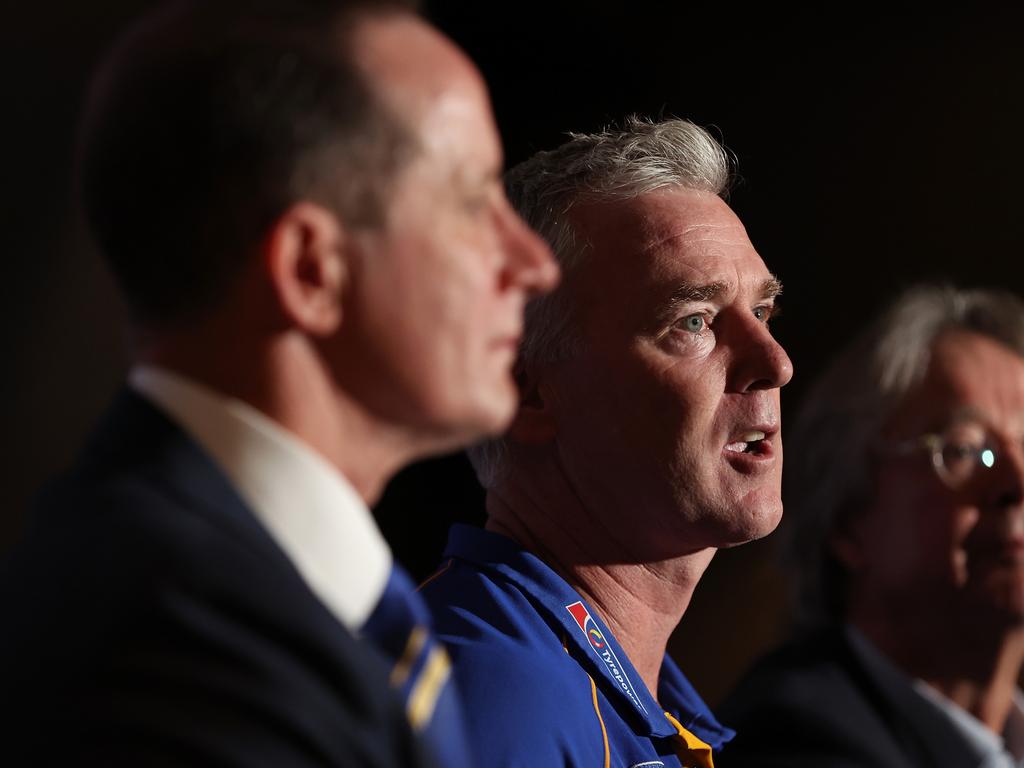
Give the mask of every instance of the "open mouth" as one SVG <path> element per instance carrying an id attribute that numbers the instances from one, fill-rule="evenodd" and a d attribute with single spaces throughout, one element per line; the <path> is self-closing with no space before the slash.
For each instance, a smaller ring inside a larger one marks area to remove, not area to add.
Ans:
<path id="1" fill-rule="evenodd" d="M 766 432 L 756 430 L 752 430 L 737 436 L 737 438 L 725 446 L 725 450 L 735 453 L 742 453 L 759 455 L 767 452 Z"/>

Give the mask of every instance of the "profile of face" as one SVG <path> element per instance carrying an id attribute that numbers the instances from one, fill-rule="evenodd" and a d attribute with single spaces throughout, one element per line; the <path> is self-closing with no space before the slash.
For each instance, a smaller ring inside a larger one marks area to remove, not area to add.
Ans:
<path id="1" fill-rule="evenodd" d="M 790 360 L 770 332 L 769 323 L 780 287 L 753 247 L 741 222 L 723 200 L 713 194 L 681 189 L 668 189 L 613 203 L 589 204 L 573 209 L 573 225 L 592 247 L 563 287 L 575 309 L 573 324 L 580 336 L 579 351 L 568 360 L 545 367 L 538 392 L 553 416 L 559 461 L 584 505 L 601 518 L 601 536 L 616 541 L 614 549 L 640 562 L 744 542 L 768 534 L 779 522 L 782 456 L 779 390 L 793 375 Z"/>
<path id="2" fill-rule="evenodd" d="M 352 278 L 343 326 L 346 385 L 375 416 L 415 435 L 433 450 L 459 445 L 502 430 L 513 416 L 518 396 L 511 372 L 521 332 L 523 307 L 529 295 L 553 288 L 559 273 L 547 246 L 515 213 L 506 199 L 501 177 L 503 159 L 485 85 L 472 63 L 445 37 L 415 16 L 400 14 L 362 21 L 355 33 L 356 60 L 380 100 L 405 123 L 413 143 L 412 154 L 392 182 L 383 226 L 356 234 Z"/>
<path id="3" fill-rule="evenodd" d="M 988 337 L 959 331 L 941 335 L 934 347 L 923 385 L 908 396 L 884 432 L 885 444 L 909 444 L 926 434 L 945 435 L 948 444 L 945 463 L 955 474 L 950 478 L 935 470 L 929 450 L 879 453 L 873 503 L 850 523 L 848 532 L 837 540 L 837 552 L 851 571 L 855 591 L 896 611 L 906 612 L 910 606 L 964 619 L 1024 622 L 1024 358 Z M 978 452 L 973 472 L 961 471 L 960 464 L 971 463 L 965 448 L 989 447 L 991 453 Z"/>

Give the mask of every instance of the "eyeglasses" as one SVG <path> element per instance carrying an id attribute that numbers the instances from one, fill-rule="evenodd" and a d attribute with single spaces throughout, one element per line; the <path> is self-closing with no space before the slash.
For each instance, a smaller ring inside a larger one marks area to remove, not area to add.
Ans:
<path id="1" fill-rule="evenodd" d="M 941 481 L 954 490 L 962 488 L 981 471 L 994 468 L 999 455 L 995 447 L 995 442 L 985 425 L 972 421 L 957 422 L 941 433 L 929 433 L 891 446 L 895 454 L 906 455 L 919 451 L 929 452 L 933 468 Z"/>

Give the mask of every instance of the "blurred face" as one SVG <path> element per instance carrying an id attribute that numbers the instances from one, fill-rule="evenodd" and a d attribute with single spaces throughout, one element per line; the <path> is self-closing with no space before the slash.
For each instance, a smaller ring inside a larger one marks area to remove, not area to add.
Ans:
<path id="1" fill-rule="evenodd" d="M 1014 622 L 1024 621 L 1024 394 L 1024 358 L 986 337 L 960 332 L 945 335 L 936 344 L 922 389 L 909 397 L 886 431 L 886 437 L 898 442 L 929 433 L 943 433 L 976 445 L 978 434 L 988 434 L 997 459 L 991 469 L 978 468 L 963 488 L 952 489 L 938 478 L 926 451 L 880 458 L 875 503 L 852 527 L 857 552 L 852 559 L 855 588 L 861 590 L 864 599 L 882 601 L 897 610 L 923 605 L 940 611 L 943 616 L 999 617 Z"/>
<path id="2" fill-rule="evenodd" d="M 676 189 L 647 194 L 631 201 L 577 208 L 574 223 L 593 247 L 566 285 L 582 337 L 581 353 L 552 367 L 542 393 L 554 407 L 560 462 L 586 507 L 604 519 L 605 536 L 619 540 L 615 549 L 640 562 L 749 540 L 773 531 L 781 515 L 780 487 L 782 460 L 779 390 L 791 377 L 791 362 L 767 328 L 780 287 L 754 249 L 740 221 L 721 199 L 711 194 Z"/>
<path id="3" fill-rule="evenodd" d="M 415 434 L 432 448 L 454 446 L 505 428 L 513 413 L 518 396 L 510 373 L 521 331 L 522 311 L 527 295 L 553 288 L 558 273 L 547 247 L 512 210 L 503 192 L 501 148 L 484 84 L 470 62 L 444 37 L 416 17 L 402 15 L 364 22 L 357 33 L 357 59 L 385 104 L 404 120 L 414 140 L 414 154 L 393 183 L 384 227 L 356 235 L 354 270 L 345 331 L 349 347 L 345 352 L 347 384 L 377 416 Z"/>

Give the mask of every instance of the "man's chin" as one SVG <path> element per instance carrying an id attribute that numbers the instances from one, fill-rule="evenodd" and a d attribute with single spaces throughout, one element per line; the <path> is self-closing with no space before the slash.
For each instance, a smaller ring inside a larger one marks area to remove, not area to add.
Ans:
<path id="1" fill-rule="evenodd" d="M 739 504 L 736 514 L 732 517 L 730 529 L 726 533 L 725 540 L 719 546 L 723 548 L 736 546 L 768 536 L 777 528 L 782 519 L 783 507 L 776 491 L 773 495 L 769 493 L 767 498 L 749 497 Z"/>
<path id="2" fill-rule="evenodd" d="M 500 436 L 506 432 L 515 415 L 517 404 L 517 392 L 511 383 L 506 387 L 495 387 L 472 398 L 466 398 L 456 403 L 450 403 L 448 408 L 433 419 L 429 428 L 441 451 L 456 450 L 484 440 Z"/>
<path id="3" fill-rule="evenodd" d="M 987 614 L 992 622 L 1004 626 L 1008 629 L 1024 629 L 1024 580 L 1016 568 L 1006 572 L 990 572 L 982 582 L 975 582 L 975 588 L 970 591 L 970 601 L 979 608 L 982 616 Z"/>

